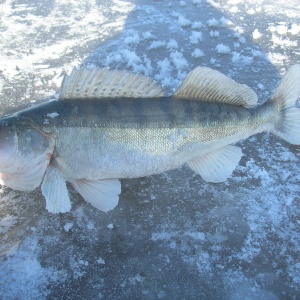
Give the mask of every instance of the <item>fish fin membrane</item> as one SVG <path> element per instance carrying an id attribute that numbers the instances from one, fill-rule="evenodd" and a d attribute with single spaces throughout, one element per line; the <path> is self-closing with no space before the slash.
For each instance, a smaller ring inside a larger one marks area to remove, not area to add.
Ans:
<path id="1" fill-rule="evenodd" d="M 74 68 L 72 72 L 69 76 L 65 75 L 60 92 L 60 99 L 84 99 L 99 98 L 155 98 L 164 96 L 161 86 L 151 79 L 145 76 L 116 70 L 100 69 L 96 68 L 89 70 L 85 68 L 79 69 Z"/>
<path id="2" fill-rule="evenodd" d="M 46 200 L 46 208 L 49 212 L 54 213 L 62 213 L 69 212 L 71 208 L 71 204 L 68 192 L 65 181 L 61 173 L 57 167 L 50 164 L 48 168 L 47 168 L 45 176 L 41 186 L 42 193 Z"/>
<path id="3" fill-rule="evenodd" d="M 81 194 L 83 198 L 93 206 L 98 209 L 102 211 L 107 212 L 113 209 L 117 206 L 119 199 L 119 195 L 121 192 L 121 184 L 119 180 L 117 179 L 90 180 L 82 179 L 71 181 L 76 190 Z"/>
<path id="4" fill-rule="evenodd" d="M 223 74 L 215 70 L 205 67 L 198 67 L 189 73 L 173 96 L 178 98 L 191 99 L 202 101 L 218 102 L 249 107 L 256 105 L 258 100 L 256 93 L 251 88 L 244 84 L 239 84 Z"/>
<path id="5" fill-rule="evenodd" d="M 219 149 L 192 160 L 187 163 L 188 166 L 197 173 L 207 182 L 222 182 L 229 178 L 234 170 L 238 164 L 243 154 L 240 148 L 232 145 L 228 145 Z"/>
<path id="6" fill-rule="evenodd" d="M 31 191 L 38 187 L 41 183 L 43 179 L 45 172 L 49 162 L 48 161 L 44 161 L 34 166 L 27 165 L 23 168 L 19 168 L 16 172 L 12 173 L 0 173 L 0 184 L 10 187 L 12 189 L 22 191 Z"/>
<path id="7" fill-rule="evenodd" d="M 32 191 L 38 187 L 41 183 L 47 167 L 47 162 L 43 162 L 33 166 L 27 166 L 23 168 L 18 170 L 14 173 L 8 174 L 4 173 L 0 173 L 0 184 L 2 184 L 9 187 L 14 190 L 23 191 Z"/>
<path id="8" fill-rule="evenodd" d="M 300 109 L 296 106 L 300 93 L 300 65 L 296 64 L 291 67 L 286 73 L 272 97 L 272 101 L 277 105 L 279 116 L 272 131 L 276 135 L 288 142 L 295 145 L 300 145 Z"/>

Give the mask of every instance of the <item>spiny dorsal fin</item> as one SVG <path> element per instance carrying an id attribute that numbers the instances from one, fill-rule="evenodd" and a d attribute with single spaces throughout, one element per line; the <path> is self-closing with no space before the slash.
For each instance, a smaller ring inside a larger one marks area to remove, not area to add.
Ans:
<path id="1" fill-rule="evenodd" d="M 164 96 L 162 89 L 158 84 L 148 77 L 117 70 L 113 71 L 106 69 L 101 69 L 95 68 L 91 70 L 84 68 L 77 70 L 75 67 L 69 76 L 65 76 L 61 88 L 60 99 L 76 99 L 99 98 L 145 98 L 160 97 Z"/>
<path id="2" fill-rule="evenodd" d="M 212 69 L 204 67 L 197 67 L 187 75 L 180 87 L 175 93 L 174 96 L 178 98 L 186 98 L 204 101 L 209 101 L 226 103 L 230 104 L 241 105 L 245 107 L 249 107 L 255 105 L 257 102 L 257 95 L 253 90 L 246 85 L 238 83 L 221 73 Z"/>

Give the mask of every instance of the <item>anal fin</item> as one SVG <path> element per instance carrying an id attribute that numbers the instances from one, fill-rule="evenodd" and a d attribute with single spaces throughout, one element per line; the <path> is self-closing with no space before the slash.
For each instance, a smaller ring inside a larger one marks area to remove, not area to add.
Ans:
<path id="1" fill-rule="evenodd" d="M 79 179 L 77 180 L 73 180 L 72 183 L 76 190 L 81 194 L 83 198 L 93 206 L 98 209 L 102 211 L 107 212 L 113 209 L 117 206 L 119 199 L 119 195 L 121 192 L 121 182 L 117 179 L 109 179 L 95 180 Z"/>
<path id="2" fill-rule="evenodd" d="M 210 153 L 205 154 L 205 155 L 192 160 L 187 163 L 188 166 L 202 177 L 204 181 L 211 182 L 222 182 L 229 178 L 234 170 L 238 164 L 243 154 L 240 148 L 232 145 L 229 145 L 222 148 L 216 150 Z"/>
<path id="3" fill-rule="evenodd" d="M 56 166 L 50 165 L 49 166 L 46 171 L 44 179 L 41 186 L 42 193 L 46 200 L 46 208 L 49 212 L 54 213 L 62 213 L 69 212 L 71 208 L 71 204 L 66 185 L 65 181 L 59 169 Z"/>

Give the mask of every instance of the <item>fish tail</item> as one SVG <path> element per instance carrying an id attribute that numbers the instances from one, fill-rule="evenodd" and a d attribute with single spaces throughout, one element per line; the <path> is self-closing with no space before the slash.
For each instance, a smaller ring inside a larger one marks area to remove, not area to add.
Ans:
<path id="1" fill-rule="evenodd" d="M 274 134 L 280 137 L 291 144 L 298 145 L 300 144 L 300 110 L 297 106 L 298 99 L 300 94 L 300 64 L 294 65 L 288 70 L 272 97 L 272 101 L 275 103 L 278 110 L 278 117 L 276 120 L 275 125 L 272 131 Z"/>

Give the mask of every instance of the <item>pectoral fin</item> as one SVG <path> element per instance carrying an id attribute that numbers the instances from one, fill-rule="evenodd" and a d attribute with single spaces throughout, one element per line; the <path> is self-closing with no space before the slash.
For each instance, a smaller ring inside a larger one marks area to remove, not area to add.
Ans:
<path id="1" fill-rule="evenodd" d="M 81 194 L 84 199 L 96 208 L 102 211 L 107 212 L 113 209 L 117 206 L 119 199 L 119 195 L 121 192 L 121 184 L 119 180 L 115 179 L 91 180 L 82 179 L 78 180 L 71 181 L 76 190 Z"/>
<path id="2" fill-rule="evenodd" d="M 0 173 L 0 183 L 9 187 L 16 190 L 25 191 L 32 191 L 40 185 L 49 162 L 47 160 L 35 165 L 27 165 L 21 168 L 17 168 L 17 170 L 13 173 Z"/>
<path id="3" fill-rule="evenodd" d="M 54 213 L 64 213 L 70 211 L 71 207 L 71 203 L 65 181 L 59 169 L 56 166 L 51 165 L 47 168 L 45 176 L 41 186 L 42 192 L 46 200 L 46 208 L 49 212 Z"/>
<path id="4" fill-rule="evenodd" d="M 243 154 L 240 148 L 235 146 L 228 145 L 228 146 L 219 149 L 214 151 L 215 152 L 208 153 L 203 156 L 197 158 L 187 163 L 190 168 L 200 175 L 205 181 L 210 182 L 222 182 L 229 178 L 234 170 L 238 164 Z"/>

